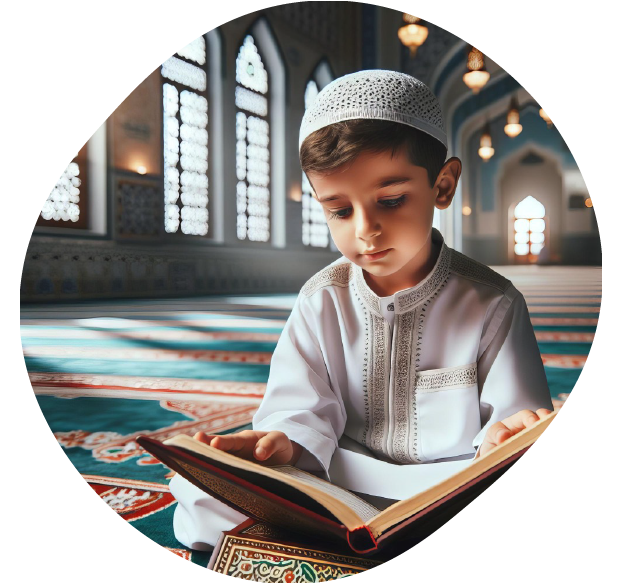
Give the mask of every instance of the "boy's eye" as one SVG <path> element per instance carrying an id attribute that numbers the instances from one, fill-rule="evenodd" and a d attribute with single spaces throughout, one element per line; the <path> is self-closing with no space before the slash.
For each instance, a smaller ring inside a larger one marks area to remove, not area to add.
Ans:
<path id="1" fill-rule="evenodd" d="M 405 195 L 399 196 L 401 197 L 390 199 L 386 199 L 379 201 L 381 205 L 386 207 L 389 208 L 395 208 L 399 206 L 404 202 L 405 196 Z"/>
<path id="2" fill-rule="evenodd" d="M 331 216 L 331 218 L 342 219 L 346 218 L 351 214 L 352 210 L 351 208 L 343 208 L 345 209 L 341 209 L 333 211 L 329 211 Z"/>

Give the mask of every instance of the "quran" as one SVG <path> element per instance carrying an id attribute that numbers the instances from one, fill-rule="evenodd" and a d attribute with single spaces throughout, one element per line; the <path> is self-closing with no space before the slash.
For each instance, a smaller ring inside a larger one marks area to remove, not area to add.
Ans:
<path id="1" fill-rule="evenodd" d="M 381 511 L 352 492 L 292 466 L 265 466 L 243 459 L 200 442 L 187 435 L 178 435 L 163 442 L 140 435 L 136 441 L 156 458 L 210 495 L 255 520 L 321 540 L 344 541 L 357 554 L 371 554 L 386 547 L 388 542 L 408 540 L 415 544 L 442 526 L 497 479 L 520 458 L 550 424 L 556 413 L 552 413 L 528 428 L 518 433 L 480 457 L 456 473 L 409 498 L 398 501 Z"/>

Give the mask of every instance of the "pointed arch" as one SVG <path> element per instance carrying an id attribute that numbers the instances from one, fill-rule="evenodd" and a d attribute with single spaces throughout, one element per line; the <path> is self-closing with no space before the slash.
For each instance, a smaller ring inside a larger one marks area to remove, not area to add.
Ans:
<path id="1" fill-rule="evenodd" d="M 262 16 L 250 28 L 243 38 L 237 50 L 235 99 L 236 111 L 236 168 L 237 180 L 236 193 L 237 223 L 236 230 L 238 239 L 256 242 L 268 242 L 277 247 L 285 247 L 285 121 L 283 115 L 272 114 L 285 111 L 285 67 L 281 51 L 266 19 Z"/>
<path id="2" fill-rule="evenodd" d="M 322 207 L 312 195 L 311 185 L 303 171 L 302 176 L 302 240 L 304 245 L 324 249 L 331 245 L 331 238 Z M 307 81 L 304 94 L 305 104 L 305 110 L 311 106 L 318 93 L 335 78 L 327 59 L 323 58 L 316 66 L 312 74 Z"/>
<path id="3" fill-rule="evenodd" d="M 164 224 L 166 233 L 182 233 L 187 235 L 204 236 L 208 235 L 210 223 L 209 217 L 208 134 L 208 75 L 206 41 L 204 37 L 200 36 L 184 47 L 162 64 L 163 141 L 164 181 Z"/>

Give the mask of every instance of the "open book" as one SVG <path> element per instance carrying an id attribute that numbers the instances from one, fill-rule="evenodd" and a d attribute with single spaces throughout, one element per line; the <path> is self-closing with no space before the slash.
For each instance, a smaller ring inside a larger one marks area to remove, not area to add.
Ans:
<path id="1" fill-rule="evenodd" d="M 463 508 L 501 475 L 533 444 L 554 418 L 552 413 L 529 428 L 517 434 L 446 479 L 407 499 L 399 501 L 381 511 L 351 492 L 292 466 L 264 466 L 237 457 L 202 443 L 186 435 L 177 435 L 163 443 L 141 435 L 136 439 L 142 447 L 169 467 L 212 496 L 254 519 L 322 538 L 331 537 L 346 539 L 350 547 L 359 554 L 373 552 L 398 534 L 423 538 L 438 528 Z"/>

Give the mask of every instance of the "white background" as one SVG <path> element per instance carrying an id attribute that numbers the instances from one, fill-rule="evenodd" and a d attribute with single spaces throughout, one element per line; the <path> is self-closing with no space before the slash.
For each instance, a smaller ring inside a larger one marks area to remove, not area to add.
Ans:
<path id="1" fill-rule="evenodd" d="M 619 15 L 611 13 L 613 3 L 597 1 L 588 3 L 528 1 L 505 3 L 497 1 L 442 1 L 426 2 L 378 2 L 391 8 L 411 12 L 442 27 L 482 50 L 513 76 L 547 111 L 570 147 L 594 201 L 602 239 L 604 292 L 601 319 L 592 351 L 576 388 L 551 428 L 513 470 L 432 537 L 392 562 L 357 577 L 357 581 L 414 579 L 424 581 L 610 580 L 619 569 L 620 511 L 616 434 L 622 384 L 615 365 L 620 362 L 620 308 L 616 305 L 619 262 L 612 259 L 619 242 L 621 208 L 620 171 Z M 67 581 L 212 581 L 220 576 L 179 559 L 132 528 L 97 498 L 58 446 L 36 403 L 27 377 L 19 336 L 19 282 L 27 244 L 41 206 L 67 162 L 137 84 L 180 47 L 209 30 L 241 15 L 275 3 L 258 1 L 216 2 L 201 1 L 13 2 L 2 10 L 2 191 L 6 222 L 1 232 L 8 265 L 2 290 L 6 307 L 2 420 L 2 571 L 22 581 L 36 576 Z"/>

